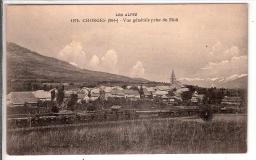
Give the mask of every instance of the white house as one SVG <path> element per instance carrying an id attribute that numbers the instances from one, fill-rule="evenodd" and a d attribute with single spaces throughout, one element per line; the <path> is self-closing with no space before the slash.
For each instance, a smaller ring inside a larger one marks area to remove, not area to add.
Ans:
<path id="1" fill-rule="evenodd" d="M 42 90 L 39 90 L 31 92 L 33 93 L 35 97 L 43 101 L 50 101 L 51 99 L 51 92 L 46 91 Z"/>
<path id="2" fill-rule="evenodd" d="M 140 95 L 138 91 L 134 90 L 126 89 L 125 91 L 124 89 L 125 98 L 130 100 L 135 101 L 140 99 Z"/>
<path id="3" fill-rule="evenodd" d="M 157 96 L 161 97 L 165 95 L 168 95 L 168 91 L 164 91 L 158 90 L 154 92 L 153 93 L 154 98 L 156 96 Z"/>
<path id="4" fill-rule="evenodd" d="M 199 92 L 195 91 L 192 96 L 191 101 L 193 103 L 198 103 L 202 102 L 202 101 L 204 97 L 204 95 L 203 94 L 199 94 L 197 93 Z"/>

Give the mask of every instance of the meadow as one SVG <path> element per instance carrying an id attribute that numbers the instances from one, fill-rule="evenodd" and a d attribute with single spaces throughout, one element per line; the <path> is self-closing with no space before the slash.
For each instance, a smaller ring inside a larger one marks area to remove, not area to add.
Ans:
<path id="1" fill-rule="evenodd" d="M 7 132 L 7 150 L 8 154 L 15 155 L 55 154 L 141 154 L 151 153 L 156 154 L 187 153 L 245 153 L 247 150 L 247 120 L 245 115 L 216 115 L 211 122 L 205 122 L 197 118 L 175 118 L 136 120 L 133 121 L 115 122 L 100 124 L 96 123 L 91 125 L 81 127 L 67 128 L 48 129 L 36 131 L 12 132 Z"/>

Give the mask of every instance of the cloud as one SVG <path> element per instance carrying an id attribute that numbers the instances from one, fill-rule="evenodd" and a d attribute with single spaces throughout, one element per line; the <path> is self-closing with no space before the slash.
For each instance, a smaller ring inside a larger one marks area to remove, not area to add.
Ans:
<path id="1" fill-rule="evenodd" d="M 214 44 L 209 52 L 208 57 L 212 62 L 216 62 L 225 60 L 229 60 L 233 57 L 236 56 L 240 56 L 240 49 L 236 46 L 234 45 L 230 47 L 224 47 L 224 45 L 219 41 Z"/>
<path id="2" fill-rule="evenodd" d="M 224 51 L 224 55 L 227 56 L 228 56 L 228 58 L 236 56 L 239 56 L 240 51 L 238 47 L 236 46 L 232 46 L 232 47 Z"/>
<path id="3" fill-rule="evenodd" d="M 86 53 L 84 51 L 82 46 L 80 42 L 76 41 L 72 41 L 70 44 L 68 44 L 58 53 L 57 58 L 58 58 L 64 61 L 75 64 L 81 68 L 85 68 L 86 60 Z"/>
<path id="4" fill-rule="evenodd" d="M 107 72 L 112 73 L 118 73 L 118 69 L 117 65 L 118 61 L 118 57 L 116 51 L 112 49 L 108 50 L 104 56 L 102 56 L 100 60 L 101 60 L 101 63 L 100 64 L 102 69 Z"/>
<path id="5" fill-rule="evenodd" d="M 130 74 L 131 77 L 144 77 L 145 73 L 145 70 L 142 62 L 141 61 L 137 61 L 136 63 L 132 68 Z"/>
<path id="6" fill-rule="evenodd" d="M 63 47 L 63 49 L 58 53 L 57 58 L 61 60 L 65 61 L 74 66 L 76 66 L 84 69 L 86 68 L 95 70 L 100 71 L 116 74 L 118 74 L 119 70 L 117 66 L 118 62 L 118 56 L 115 50 L 111 49 L 107 50 L 107 52 L 101 57 L 96 56 L 98 55 L 93 55 L 89 61 L 88 59 L 81 43 L 81 42 L 72 40 L 72 42 Z"/>
<path id="7" fill-rule="evenodd" d="M 115 50 L 111 49 L 110 48 L 103 56 L 99 58 L 97 55 L 93 55 L 90 60 L 88 64 L 88 68 L 95 70 L 111 73 L 116 74 L 120 73 L 119 72 L 118 65 L 117 67 L 118 61 L 118 56 Z"/>
<path id="8" fill-rule="evenodd" d="M 204 77 L 228 77 L 231 75 L 235 75 L 235 74 L 239 75 L 243 74 L 247 74 L 247 70 L 248 58 L 247 56 L 234 56 L 229 60 L 225 60 L 218 62 L 209 62 L 205 67 L 201 68 L 197 75 L 200 75 Z"/>
<path id="9" fill-rule="evenodd" d="M 220 65 L 228 64 L 230 62 L 227 60 L 222 60 L 224 61 L 213 63 L 215 62 L 210 62 L 204 67 L 200 69 L 205 70 L 207 70 L 214 69 L 214 68 L 219 66 Z"/>
<path id="10" fill-rule="evenodd" d="M 236 75 L 247 74 L 247 71 L 248 59 L 246 55 L 242 55 L 239 48 L 237 46 L 233 45 L 230 47 L 224 47 L 224 45 L 219 41 L 212 46 L 212 47 L 208 55 L 208 62 L 205 66 L 201 67 L 198 71 L 198 72 L 193 76 L 198 77 L 205 79 L 213 80 L 225 79 L 225 80 L 229 77 L 233 75 Z"/>
<path id="11" fill-rule="evenodd" d="M 219 52 L 223 49 L 223 46 L 221 42 L 219 41 L 215 43 L 212 47 L 210 53 L 209 51 L 210 55 L 213 55 Z"/>
<path id="12" fill-rule="evenodd" d="M 89 62 L 89 68 L 96 69 L 97 69 L 98 65 L 99 67 L 100 60 L 97 55 L 93 55 Z"/>

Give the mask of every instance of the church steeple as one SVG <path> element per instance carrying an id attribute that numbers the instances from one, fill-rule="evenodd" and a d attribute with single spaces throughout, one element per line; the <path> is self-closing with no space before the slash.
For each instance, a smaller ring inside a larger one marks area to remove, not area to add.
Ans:
<path id="1" fill-rule="evenodd" d="M 171 82 L 169 83 L 173 84 L 177 81 L 176 80 L 175 74 L 173 69 L 172 68 L 171 81 L 170 79 Z"/>

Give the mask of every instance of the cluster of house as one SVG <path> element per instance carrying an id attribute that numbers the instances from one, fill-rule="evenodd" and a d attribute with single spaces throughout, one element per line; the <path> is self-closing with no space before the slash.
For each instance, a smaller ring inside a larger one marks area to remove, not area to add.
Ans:
<path id="1" fill-rule="evenodd" d="M 189 89 L 184 87 L 180 88 L 176 88 L 174 89 L 169 86 L 157 86 L 153 87 L 139 86 L 137 88 L 139 89 L 134 89 L 135 87 L 131 86 L 127 86 L 125 89 L 119 86 L 109 87 L 111 86 L 99 86 L 101 87 L 89 88 L 85 87 L 81 88 L 77 88 L 66 90 L 64 92 L 64 99 L 70 98 L 72 94 L 77 95 L 78 103 L 83 102 L 89 103 L 87 102 L 98 100 L 101 96 L 104 100 L 115 99 L 124 99 L 132 101 L 136 101 L 142 99 L 153 99 L 158 98 L 165 102 L 173 104 L 182 101 L 181 94 L 184 92 L 189 91 Z M 51 92 L 55 90 L 56 94 L 58 89 L 53 89 L 49 91 L 39 90 L 35 91 L 17 92 L 10 92 L 7 96 L 7 103 L 13 106 L 22 106 L 26 104 L 36 105 L 40 101 L 52 101 Z M 195 92 L 193 95 L 191 100 L 196 103 L 201 95 L 199 95 Z"/>
<path id="2" fill-rule="evenodd" d="M 82 102 L 87 102 L 94 101 L 102 97 L 106 100 L 113 99 L 124 99 L 132 101 L 136 101 L 142 99 L 158 99 L 169 104 L 175 104 L 183 101 L 182 100 L 181 96 L 183 92 L 189 91 L 189 89 L 184 87 L 174 89 L 169 86 L 157 86 L 153 87 L 139 86 L 139 89 L 136 90 L 129 86 L 125 89 L 121 87 L 117 86 L 112 87 L 106 86 L 102 86 L 94 88 L 89 88 L 85 87 L 81 88 L 65 90 L 64 93 L 64 99 L 68 99 L 72 94 L 76 94 L 78 99 L 78 103 Z M 34 106 L 38 105 L 39 100 L 42 101 L 52 101 L 51 92 L 54 90 L 58 90 L 54 89 L 49 91 L 39 90 L 35 91 L 17 92 L 10 92 L 7 96 L 7 105 L 12 106 L 24 106 L 27 104 Z M 224 105 L 241 105 L 241 97 L 227 97 L 227 96 L 223 98 L 222 103 Z M 198 94 L 196 90 L 189 101 L 193 104 L 197 104 L 203 101 L 204 95 Z"/>
<path id="3" fill-rule="evenodd" d="M 80 88 L 76 88 L 64 90 L 64 99 L 70 98 L 72 94 L 77 95 L 78 103 L 83 102 L 87 102 L 94 101 L 100 98 L 105 100 L 114 99 L 124 99 L 132 101 L 136 101 L 140 99 L 159 99 L 164 102 L 171 104 L 177 104 L 182 101 L 181 94 L 190 90 L 178 81 L 177 82 L 173 71 L 171 78 L 170 85 L 164 85 L 151 87 L 145 86 L 127 86 L 123 88 L 119 86 L 102 86 L 91 88 L 86 87 Z M 8 94 L 7 99 L 7 103 L 13 106 L 22 106 L 26 104 L 36 105 L 38 101 L 49 101 L 53 100 L 51 94 L 54 91 L 56 94 L 58 92 L 57 87 L 49 91 L 39 90 L 35 91 L 21 92 L 12 92 Z M 198 103 L 202 99 L 203 95 L 199 95 L 196 91 L 192 97 L 191 102 Z"/>
<path id="4" fill-rule="evenodd" d="M 77 102 L 79 103 L 84 102 L 88 103 L 92 101 L 95 101 L 99 99 L 107 100 L 114 99 L 124 99 L 132 101 L 136 101 L 142 99 L 149 99 L 151 100 L 156 99 L 169 104 L 179 104 L 182 100 L 182 94 L 190 89 L 186 87 L 183 84 L 176 80 L 174 72 L 172 73 L 170 81 L 170 85 L 164 85 L 151 87 L 147 86 L 127 86 L 123 88 L 119 86 L 102 86 L 91 88 L 86 87 L 69 89 L 64 90 L 64 99 L 69 99 L 73 94 L 77 95 Z M 12 106 L 25 106 L 25 104 L 33 105 L 37 105 L 39 101 L 49 101 L 56 100 L 56 96 L 52 100 L 52 92 L 57 93 L 58 92 L 57 87 L 49 91 L 39 90 L 35 91 L 17 92 L 10 92 L 7 96 L 7 105 Z M 197 104 L 203 101 L 204 95 L 200 94 L 196 91 L 192 95 L 190 102 L 193 104 Z M 240 99 L 232 97 L 224 97 L 222 104 L 229 104 L 240 103 Z"/>
<path id="5" fill-rule="evenodd" d="M 174 91 L 169 87 L 171 86 L 157 86 L 153 87 L 141 86 L 135 87 L 131 86 L 127 86 L 125 89 L 119 86 L 110 87 L 108 86 L 101 86 L 99 87 L 93 88 L 89 88 L 85 87 L 81 89 L 77 89 L 69 90 L 65 91 L 65 96 L 68 96 L 67 97 L 72 94 L 77 94 L 78 96 L 78 101 L 83 100 L 87 102 L 96 100 L 100 97 L 103 97 L 105 101 L 106 100 L 113 99 L 117 99 L 121 98 L 133 101 L 136 101 L 140 99 L 153 99 L 157 97 L 161 98 L 162 100 L 167 102 L 167 101 L 171 102 L 172 101 L 178 101 L 176 100 L 182 101 L 181 97 L 181 93 L 189 90 L 186 88 L 178 89 Z M 174 92 L 174 95 L 170 96 L 170 92 Z M 133 88 L 138 88 L 136 89 Z"/>

